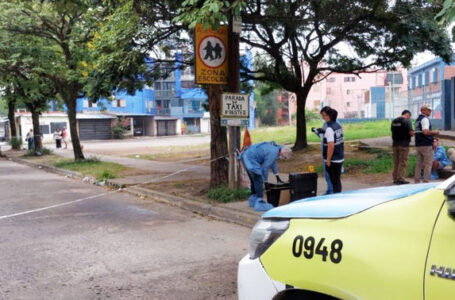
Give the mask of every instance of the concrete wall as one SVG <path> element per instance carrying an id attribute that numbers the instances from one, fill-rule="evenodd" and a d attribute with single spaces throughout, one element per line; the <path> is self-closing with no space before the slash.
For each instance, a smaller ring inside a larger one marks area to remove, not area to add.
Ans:
<path id="1" fill-rule="evenodd" d="M 54 141 L 53 136 L 53 132 L 50 131 L 51 123 L 61 123 L 65 122 L 69 138 L 70 136 L 70 131 L 68 119 L 67 115 L 61 114 L 45 114 L 40 115 L 40 125 L 49 126 L 49 134 L 43 134 L 43 143 L 50 143 Z M 17 118 L 18 130 L 24 142 L 27 134 L 33 127 L 32 121 L 31 114 L 27 114 L 23 115 L 19 115 Z"/>

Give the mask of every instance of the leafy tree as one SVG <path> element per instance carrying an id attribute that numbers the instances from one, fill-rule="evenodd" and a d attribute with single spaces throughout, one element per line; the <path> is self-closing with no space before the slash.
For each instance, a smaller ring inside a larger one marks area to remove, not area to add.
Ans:
<path id="1" fill-rule="evenodd" d="M 327 0 L 288 0 L 282 1 L 268 0 L 264 1 L 242 0 L 233 1 L 209 0 L 201 1 L 187 0 L 182 3 L 183 14 L 180 19 L 193 25 L 198 22 L 214 25 L 226 21 L 226 11 L 240 12 L 244 25 L 241 41 L 260 51 L 262 64 L 257 64 L 254 70 L 245 69 L 244 77 L 248 76 L 257 80 L 266 81 L 277 84 L 287 90 L 296 94 L 297 102 L 297 131 L 294 149 L 298 150 L 307 146 L 305 110 L 306 99 L 313 84 L 324 79 L 333 72 L 356 74 L 380 68 L 393 69 L 398 62 L 407 67 L 415 54 L 425 50 L 429 50 L 449 61 L 452 57 L 448 38 L 444 30 L 440 28 L 434 18 L 441 8 L 439 3 L 430 4 L 426 1 L 348 0 L 331 1 Z"/>
<path id="2" fill-rule="evenodd" d="M 22 1 L 0 1 L 0 28 L 9 32 L 26 37 L 38 37 L 46 42 L 42 45 L 47 50 L 52 52 L 55 59 L 46 63 L 54 69 L 44 74 L 53 85 L 64 102 L 67 108 L 75 161 L 84 159 L 77 131 L 76 114 L 77 99 L 82 93 L 85 82 L 84 78 L 88 76 L 87 68 L 91 65 L 89 51 L 90 43 L 100 25 L 99 22 L 105 12 L 101 1 L 77 0 Z"/>
<path id="3" fill-rule="evenodd" d="M 296 94 L 297 102 L 297 133 L 294 149 L 298 150 L 307 146 L 305 110 L 306 99 L 313 84 L 324 79 L 333 72 L 357 74 L 379 68 L 393 69 L 398 62 L 408 67 L 415 54 L 428 49 L 450 62 L 451 50 L 447 35 L 434 20 L 439 8 L 437 4 L 431 5 L 424 1 L 404 1 L 370 0 L 354 1 L 350 0 L 328 1 L 315 0 L 311 1 L 298 1 L 247 1 L 246 9 L 242 11 L 242 19 L 245 25 L 241 40 L 245 43 L 261 51 L 264 55 L 263 63 L 254 70 L 246 70 L 247 74 L 257 80 L 262 80 L 278 84 L 287 90 Z"/>
<path id="4" fill-rule="evenodd" d="M 6 116 L 8 113 L 6 100 L 0 96 L 0 116 Z"/>
<path id="5" fill-rule="evenodd" d="M 255 111 L 257 116 L 260 120 L 262 124 L 270 126 L 274 126 L 277 122 L 276 118 L 277 118 L 278 105 L 277 100 L 277 88 L 267 83 L 258 83 L 255 89 L 255 93 L 256 109 Z"/>
<path id="6" fill-rule="evenodd" d="M 3 87 L 4 97 L 9 106 L 9 115 L 11 126 L 12 136 L 17 136 L 14 112 L 17 103 L 21 103 L 31 112 L 33 125 L 35 150 L 39 152 L 42 148 L 40 135 L 39 118 L 40 114 L 48 109 L 48 101 L 56 97 L 56 92 L 52 84 L 45 74 L 52 71 L 47 63 L 54 59 L 52 51 L 45 51 L 44 40 L 28 36 L 24 37 L 12 34 L 8 32 L 3 32 L 0 35 L 0 82 Z"/>

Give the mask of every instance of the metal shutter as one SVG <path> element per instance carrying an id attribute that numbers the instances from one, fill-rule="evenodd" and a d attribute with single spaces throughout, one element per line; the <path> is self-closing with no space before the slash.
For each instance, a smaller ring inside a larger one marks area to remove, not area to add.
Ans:
<path id="1" fill-rule="evenodd" d="M 81 140 L 102 140 L 111 139 L 111 119 L 103 119 L 101 120 L 79 120 L 79 136 Z"/>
<path id="2" fill-rule="evenodd" d="M 159 120 L 161 121 L 157 121 L 157 135 L 160 136 L 164 136 L 175 135 L 176 133 L 176 121 L 174 120 Z"/>

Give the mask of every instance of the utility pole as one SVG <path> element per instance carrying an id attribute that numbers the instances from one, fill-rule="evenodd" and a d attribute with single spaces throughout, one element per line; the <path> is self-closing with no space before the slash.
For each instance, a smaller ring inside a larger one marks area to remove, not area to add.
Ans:
<path id="1" fill-rule="evenodd" d="M 229 72 L 228 91 L 234 93 L 240 93 L 240 46 L 239 48 L 240 40 L 240 33 L 234 31 L 234 17 L 231 10 L 229 14 L 228 47 L 229 51 L 229 65 L 228 63 Z M 240 146 L 240 126 L 229 126 L 228 136 L 229 142 L 228 148 L 229 150 L 229 188 L 234 189 L 239 188 L 240 181 L 239 180 L 239 174 L 235 152 Z M 230 0 L 231 6 L 234 2 L 234 0 Z"/>

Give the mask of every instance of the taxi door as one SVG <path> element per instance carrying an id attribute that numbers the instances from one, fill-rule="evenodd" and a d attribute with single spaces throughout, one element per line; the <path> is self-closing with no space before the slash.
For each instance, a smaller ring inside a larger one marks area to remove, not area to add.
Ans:
<path id="1" fill-rule="evenodd" d="M 429 248 L 424 278 L 424 300 L 434 300 L 455 299 L 455 218 L 449 214 L 447 201 L 445 201 L 443 206 L 436 221 L 431 242 Z"/>

